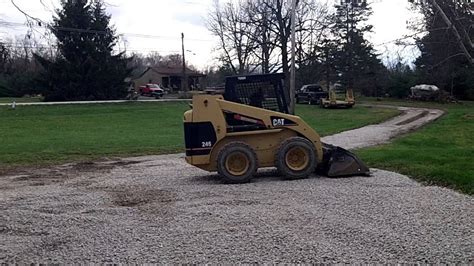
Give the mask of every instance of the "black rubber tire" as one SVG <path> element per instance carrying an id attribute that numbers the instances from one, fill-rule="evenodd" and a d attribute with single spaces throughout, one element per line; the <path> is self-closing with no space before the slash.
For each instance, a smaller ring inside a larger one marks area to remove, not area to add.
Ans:
<path id="1" fill-rule="evenodd" d="M 275 164 L 279 173 L 287 179 L 291 180 L 300 179 L 306 178 L 314 172 L 317 166 L 315 149 L 312 143 L 306 139 L 299 137 L 293 137 L 286 140 L 281 144 L 279 149 L 276 155 Z M 288 151 L 293 148 L 298 146 L 306 150 L 308 157 L 309 161 L 307 166 L 303 169 L 299 171 L 295 171 L 291 169 L 287 164 L 285 159 Z"/>
<path id="2" fill-rule="evenodd" d="M 231 142 L 223 147 L 219 152 L 217 159 L 217 167 L 219 175 L 222 177 L 224 182 L 233 184 L 240 183 L 245 183 L 250 181 L 253 177 L 258 168 L 258 159 L 256 154 L 254 150 L 250 146 L 243 142 Z M 245 174 L 237 176 L 230 173 L 226 166 L 226 158 L 236 152 L 239 152 L 245 155 L 249 162 L 249 166 Z"/>

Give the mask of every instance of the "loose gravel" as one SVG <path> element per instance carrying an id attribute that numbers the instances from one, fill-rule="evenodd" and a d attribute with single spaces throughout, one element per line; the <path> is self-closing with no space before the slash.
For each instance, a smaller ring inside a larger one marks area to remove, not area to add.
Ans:
<path id="1" fill-rule="evenodd" d="M 333 179 L 316 176 L 304 180 L 283 181 L 271 170 L 262 170 L 251 183 L 238 185 L 221 184 L 219 177 L 185 164 L 183 155 L 165 155 L 65 165 L 49 169 L 29 170 L 0 178 L 0 263 L 273 263 L 473 263 L 473 198 L 445 188 L 421 185 L 405 176 L 373 168 L 373 176 Z"/>

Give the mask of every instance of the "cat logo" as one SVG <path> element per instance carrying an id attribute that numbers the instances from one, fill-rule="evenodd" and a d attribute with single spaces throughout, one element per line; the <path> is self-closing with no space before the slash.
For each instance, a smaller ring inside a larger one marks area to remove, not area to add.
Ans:
<path id="1" fill-rule="evenodd" d="M 280 119 L 274 118 L 276 119 L 273 119 L 272 123 L 274 127 L 284 126 L 285 124 L 285 119 Z"/>
<path id="2" fill-rule="evenodd" d="M 279 117 L 271 117 L 271 119 L 273 127 L 278 127 L 291 126 L 295 126 L 298 125 L 294 122 L 290 120 Z"/>

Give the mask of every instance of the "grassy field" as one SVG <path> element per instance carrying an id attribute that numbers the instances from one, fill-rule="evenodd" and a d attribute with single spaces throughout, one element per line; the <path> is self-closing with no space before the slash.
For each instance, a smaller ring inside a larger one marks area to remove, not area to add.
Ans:
<path id="1" fill-rule="evenodd" d="M 110 156 L 126 156 L 183 152 L 183 140 L 182 119 L 184 111 L 189 108 L 187 103 L 140 103 L 81 105 L 41 106 L 22 106 L 13 111 L 5 107 L 0 107 L 0 164 L 4 168 L 25 165 L 38 165 L 80 160 L 88 160 Z M 326 135 L 381 121 L 398 114 L 396 110 L 375 108 L 357 107 L 351 110 L 325 110 L 316 106 L 298 105 L 297 112 L 322 135 Z"/>
<path id="2" fill-rule="evenodd" d="M 436 108 L 445 110 L 447 114 L 434 123 L 426 126 L 420 130 L 398 139 L 391 144 L 360 150 L 356 152 L 366 163 L 372 167 L 387 169 L 408 175 L 426 183 L 451 187 L 472 195 L 474 191 L 474 102 L 465 102 L 461 104 L 431 104 L 415 102 L 390 101 L 378 102 L 382 104 L 390 104 Z"/>

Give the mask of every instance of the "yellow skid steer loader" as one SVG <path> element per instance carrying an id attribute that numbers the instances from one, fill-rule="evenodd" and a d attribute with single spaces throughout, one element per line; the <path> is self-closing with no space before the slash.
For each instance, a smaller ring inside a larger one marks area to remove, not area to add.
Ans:
<path id="1" fill-rule="evenodd" d="M 305 178 L 317 170 L 330 177 L 335 177 L 357 175 L 369 175 L 369 169 L 353 154 L 341 148 L 323 144 L 318 133 L 314 130 L 299 117 L 294 115 L 290 115 L 288 111 L 288 93 L 283 86 L 284 74 L 267 74 L 263 75 L 237 76 L 227 78 L 224 95 L 199 94 L 193 96 L 192 109 L 184 113 L 184 121 L 186 156 L 186 160 L 189 164 L 211 172 L 217 171 L 226 182 L 233 183 L 248 182 L 259 168 L 276 167 L 281 174 L 288 179 L 296 179 Z"/>

